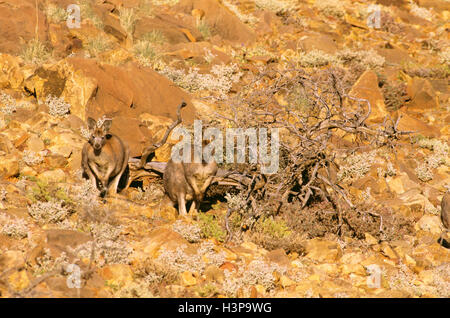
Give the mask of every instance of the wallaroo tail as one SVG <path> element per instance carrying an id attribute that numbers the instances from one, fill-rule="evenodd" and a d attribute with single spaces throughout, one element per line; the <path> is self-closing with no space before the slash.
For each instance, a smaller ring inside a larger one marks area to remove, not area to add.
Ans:
<path id="1" fill-rule="evenodd" d="M 101 197 L 107 194 L 114 195 L 117 191 L 118 185 L 121 177 L 126 169 L 129 157 L 129 147 L 117 136 L 109 133 L 110 128 L 112 123 L 112 119 L 107 119 L 102 122 L 98 123 L 93 119 L 89 117 L 87 120 L 90 136 L 89 141 L 84 145 L 82 153 L 82 167 L 84 172 L 95 187 L 99 188 Z"/>

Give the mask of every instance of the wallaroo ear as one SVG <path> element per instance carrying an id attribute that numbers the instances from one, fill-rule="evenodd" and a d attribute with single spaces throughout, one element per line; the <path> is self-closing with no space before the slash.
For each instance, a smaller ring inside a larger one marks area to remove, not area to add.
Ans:
<path id="1" fill-rule="evenodd" d="M 104 120 L 104 121 L 102 126 L 105 133 L 108 133 L 110 129 L 112 124 L 112 120 L 111 119 L 108 119 Z"/>
<path id="2" fill-rule="evenodd" d="M 88 129 L 90 130 L 94 130 L 96 126 L 97 123 L 93 118 L 89 117 L 87 119 Z"/>

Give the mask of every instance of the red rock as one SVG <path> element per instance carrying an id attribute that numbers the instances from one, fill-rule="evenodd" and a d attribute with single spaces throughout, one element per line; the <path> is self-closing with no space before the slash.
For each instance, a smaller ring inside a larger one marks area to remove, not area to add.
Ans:
<path id="1" fill-rule="evenodd" d="M 363 99 L 367 99 L 370 103 L 371 107 L 371 113 L 369 116 L 368 120 L 374 122 L 381 122 L 385 117 L 388 113 L 384 102 L 384 98 L 380 89 L 378 86 L 378 78 L 375 72 L 367 69 L 360 77 L 354 85 L 349 93 L 349 96 Z M 362 102 L 364 109 L 367 109 L 367 104 Z"/>
<path id="2" fill-rule="evenodd" d="M 136 22 L 135 28 L 133 34 L 135 38 L 140 39 L 143 35 L 156 30 L 161 32 L 170 44 L 185 43 L 191 42 L 192 38 L 196 41 L 200 40 L 202 37 L 195 24 L 195 20 L 192 16 L 180 18 L 177 18 L 171 15 L 165 14 L 157 14 L 153 17 L 144 17 Z M 191 37 L 191 41 L 185 32 L 188 31 Z"/>
<path id="3" fill-rule="evenodd" d="M 188 105 L 182 111 L 183 122 L 192 123 L 196 112 L 190 101 L 190 96 L 174 85 L 171 81 L 148 68 L 143 69 L 132 63 L 120 67 L 109 65 L 100 65 L 96 61 L 77 58 L 67 59 L 76 71 L 82 71 L 85 77 L 93 78 L 97 84 L 96 90 L 87 103 L 85 115 L 79 114 L 77 116 L 99 118 L 105 115 L 114 119 L 111 133 L 116 133 L 130 145 L 130 156 L 140 156 L 146 145 L 150 142 L 155 142 L 147 129 L 137 118 L 144 113 L 176 119 L 176 108 L 184 98 Z"/>
<path id="4" fill-rule="evenodd" d="M 8 0 L 0 2 L 0 52 L 17 55 L 20 54 L 23 46 L 36 37 L 36 14 L 38 18 L 37 38 L 44 43 L 48 40 L 47 34 L 48 28 L 44 14 L 40 11 L 36 11 L 34 1 L 27 1 Z M 22 44 L 19 39 L 22 39 Z"/>
<path id="5" fill-rule="evenodd" d="M 399 123 L 397 128 L 402 131 L 414 131 L 423 135 L 427 137 L 435 138 L 440 136 L 441 134 L 438 128 L 431 126 L 427 124 L 421 120 L 413 117 L 406 112 L 398 110 L 398 116 L 401 116 Z"/>
<path id="6" fill-rule="evenodd" d="M 205 13 L 203 18 L 211 29 L 213 29 L 225 40 L 241 43 L 249 43 L 255 41 L 255 35 L 252 29 L 246 25 L 236 16 L 229 11 L 226 7 L 216 0 L 181 0 L 176 7 L 187 14 L 189 14 L 195 9 L 201 10 Z"/>
<path id="7" fill-rule="evenodd" d="M 299 45 L 302 50 L 308 52 L 317 49 L 329 54 L 333 54 L 336 53 L 337 49 L 336 41 L 331 37 L 327 35 L 317 34 L 319 35 L 314 34 L 308 35 L 300 41 Z"/>
<path id="8" fill-rule="evenodd" d="M 408 81 L 407 93 L 411 99 L 410 103 L 407 104 L 408 109 L 419 110 L 430 109 L 438 107 L 438 99 L 431 83 L 426 79 L 415 77 Z"/>
<path id="9" fill-rule="evenodd" d="M 237 271 L 238 269 L 238 267 L 234 264 L 229 262 L 224 262 L 219 268 L 222 270 L 234 271 L 232 270 Z"/>

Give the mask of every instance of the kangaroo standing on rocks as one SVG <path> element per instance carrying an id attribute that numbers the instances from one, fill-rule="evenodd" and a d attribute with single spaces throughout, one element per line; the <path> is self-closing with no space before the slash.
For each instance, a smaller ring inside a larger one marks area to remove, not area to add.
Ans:
<path id="1" fill-rule="evenodd" d="M 213 159 L 210 163 L 205 162 L 199 163 L 178 163 L 171 160 L 168 163 L 165 170 L 163 178 L 166 195 L 169 197 L 173 204 L 178 204 L 178 210 L 180 215 L 187 215 L 186 205 L 187 201 L 193 201 L 189 212 L 198 209 L 206 191 L 217 172 L 218 168 L 217 164 Z"/>
<path id="2" fill-rule="evenodd" d="M 125 170 L 128 164 L 129 154 L 129 147 L 117 136 L 109 133 L 110 128 L 112 123 L 112 119 L 107 119 L 99 126 L 95 120 L 89 117 L 87 120 L 90 136 L 89 140 L 84 146 L 82 152 L 82 166 L 83 170 L 87 175 L 95 187 L 97 187 L 97 180 L 100 185 L 100 194 L 103 198 L 107 193 L 111 195 L 117 193 L 117 189 L 119 181 Z"/>

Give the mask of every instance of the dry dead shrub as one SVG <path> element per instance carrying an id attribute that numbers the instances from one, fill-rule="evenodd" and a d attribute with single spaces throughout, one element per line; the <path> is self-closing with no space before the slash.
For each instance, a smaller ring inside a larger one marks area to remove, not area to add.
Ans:
<path id="1" fill-rule="evenodd" d="M 403 106 L 407 99 L 406 84 L 402 82 L 398 81 L 390 82 L 392 81 L 387 80 L 385 76 L 379 73 L 380 82 L 379 80 L 379 86 L 381 87 L 382 93 L 384 97 L 384 101 L 386 106 L 389 111 L 393 111 L 397 110 Z"/>
<path id="2" fill-rule="evenodd" d="M 347 94 L 348 88 L 342 80 L 346 73 L 345 69 L 336 68 L 317 70 L 312 74 L 296 68 L 281 70 L 268 67 L 234 97 L 229 99 L 223 112 L 217 114 L 223 121 L 223 126 L 237 128 L 279 128 L 280 134 L 279 170 L 273 174 L 262 174 L 261 169 L 262 163 L 227 164 L 227 170 L 233 170 L 231 178 L 240 183 L 239 199 L 233 198 L 229 203 L 228 224 L 237 222 L 241 225 L 236 227 L 226 226 L 229 233 L 239 228 L 253 233 L 253 239 L 270 248 L 284 244 L 283 240 L 268 239 L 256 230 L 258 222 L 268 217 L 288 215 L 293 210 L 291 219 L 296 218 L 300 221 L 289 226 L 298 233 L 307 233 L 312 236 L 322 236 L 328 233 L 351 236 L 360 238 L 366 232 L 382 237 L 390 237 L 385 228 L 385 223 L 395 228 L 396 221 L 383 220 L 384 224 L 380 226 L 381 219 L 387 218 L 370 209 L 362 209 L 346 192 L 340 183 L 344 181 L 337 177 L 339 162 L 335 159 L 343 154 L 356 153 L 363 146 L 373 149 L 384 147 L 395 150 L 396 140 L 406 133 L 398 131 L 397 126 L 398 122 L 386 121 L 379 125 L 367 125 L 366 120 L 372 111 L 369 101 L 355 98 Z M 358 144 L 353 146 L 339 147 L 331 140 L 338 138 L 338 132 L 353 136 Z M 305 100 L 301 107 L 281 101 L 290 99 L 293 91 Z M 327 205 L 327 211 L 309 208 L 321 202 Z M 237 213 L 239 218 L 230 219 Z"/>

